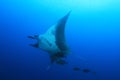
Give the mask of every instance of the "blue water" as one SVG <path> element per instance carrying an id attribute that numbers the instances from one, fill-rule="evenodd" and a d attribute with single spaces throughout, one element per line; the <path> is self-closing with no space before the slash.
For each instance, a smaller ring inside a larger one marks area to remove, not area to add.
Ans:
<path id="1" fill-rule="evenodd" d="M 58 0 L 60 1 L 54 0 L 0 0 L 0 46 L 0 80 L 120 80 L 120 24 L 120 1 L 118 0 L 62 0 Z M 38 49 L 32 48 L 34 47 L 29 46 L 30 43 L 34 43 L 35 41 L 28 39 L 27 36 L 37 34 L 41 34 L 45 32 L 49 27 L 55 23 L 62 17 L 70 10 L 72 10 L 66 25 L 66 39 L 72 53 L 67 57 L 69 64 L 64 66 L 54 64 L 50 66 L 49 70 L 46 69 L 50 63 L 49 57 L 48 53 Z M 89 73 L 85 73 L 81 71 L 75 71 L 71 68 L 76 67 L 76 66 L 82 68 L 88 68 L 92 71 L 96 71 L 96 74 Z"/>

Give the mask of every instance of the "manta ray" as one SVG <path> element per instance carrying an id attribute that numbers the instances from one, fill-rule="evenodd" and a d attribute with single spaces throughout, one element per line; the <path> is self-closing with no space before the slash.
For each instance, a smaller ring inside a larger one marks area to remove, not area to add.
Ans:
<path id="1" fill-rule="evenodd" d="M 55 63 L 53 62 L 60 63 L 67 63 L 63 60 L 70 52 L 68 46 L 66 42 L 65 33 L 65 29 L 66 23 L 71 11 L 69 12 L 63 17 L 53 25 L 43 34 L 31 36 L 29 36 L 27 37 L 33 39 L 37 40 L 37 43 L 33 44 L 29 44 L 33 47 L 38 48 L 45 51 L 49 54 L 51 63 Z"/>

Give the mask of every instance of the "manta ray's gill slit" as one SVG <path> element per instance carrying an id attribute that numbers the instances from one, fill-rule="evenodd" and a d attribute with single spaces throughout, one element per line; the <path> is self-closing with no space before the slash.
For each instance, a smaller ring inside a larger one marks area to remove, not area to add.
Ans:
<path id="1" fill-rule="evenodd" d="M 52 44 L 53 43 L 50 43 L 47 39 L 44 39 L 48 44 L 51 48 Z"/>

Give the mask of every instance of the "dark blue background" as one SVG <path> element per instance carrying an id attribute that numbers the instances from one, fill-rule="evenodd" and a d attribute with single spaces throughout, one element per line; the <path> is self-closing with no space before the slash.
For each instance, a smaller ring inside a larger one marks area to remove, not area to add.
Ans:
<path id="1" fill-rule="evenodd" d="M 74 0 L 74 2 L 71 1 L 73 0 L 59 0 L 61 1 L 53 0 L 0 0 L 0 80 L 120 80 L 120 44 L 120 10 L 119 6 L 120 2 L 117 0 L 105 0 L 102 2 L 97 4 L 91 4 L 86 0 L 86 4 L 81 3 L 82 0 Z M 45 32 L 48 28 L 56 22 L 68 12 L 69 10 L 73 10 L 72 11 L 69 17 L 66 27 L 66 36 L 67 42 L 70 47 L 72 53 L 68 56 L 67 60 L 68 60 L 69 64 L 64 66 L 55 65 L 51 65 L 50 69 L 48 71 L 47 68 L 50 62 L 49 57 L 47 53 L 29 46 L 28 44 L 33 43 L 36 41 L 29 40 L 27 37 L 28 35 L 41 34 Z M 90 73 L 87 74 L 80 71 L 76 72 L 71 69 L 75 66 L 79 66 L 81 68 L 88 68 L 97 73 L 98 74 L 94 75 Z M 94 0 L 90 1 L 94 2 Z"/>

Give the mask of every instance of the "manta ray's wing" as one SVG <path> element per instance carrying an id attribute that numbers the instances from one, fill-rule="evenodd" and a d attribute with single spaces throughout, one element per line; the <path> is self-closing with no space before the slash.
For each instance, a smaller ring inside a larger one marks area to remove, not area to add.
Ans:
<path id="1" fill-rule="evenodd" d="M 55 35 L 56 43 L 60 50 L 65 51 L 69 50 L 68 49 L 67 45 L 66 45 L 65 32 L 65 28 L 67 20 L 69 16 L 70 12 L 66 15 L 61 19 L 60 19 L 56 25 Z"/>
<path id="2" fill-rule="evenodd" d="M 66 44 L 65 35 L 65 26 L 68 18 L 71 11 L 62 18 L 55 24 L 47 30 L 46 35 L 49 35 L 49 41 L 55 41 L 53 42 L 51 43 L 56 43 L 57 47 L 62 51 L 67 50 L 68 49 Z M 47 37 L 48 39 L 48 36 Z"/>

